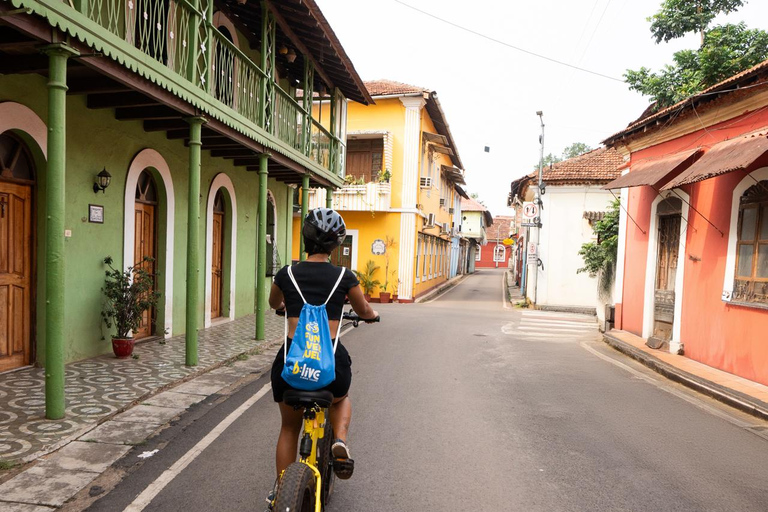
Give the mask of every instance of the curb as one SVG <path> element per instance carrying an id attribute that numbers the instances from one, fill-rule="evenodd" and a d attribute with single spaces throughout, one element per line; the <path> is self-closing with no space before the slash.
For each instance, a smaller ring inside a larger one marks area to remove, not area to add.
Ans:
<path id="1" fill-rule="evenodd" d="M 461 276 L 457 277 L 452 280 L 445 283 L 446 284 L 441 285 L 422 296 L 415 299 L 413 303 L 422 303 L 430 301 L 436 298 L 445 293 L 451 289 L 465 280 L 465 279 L 472 274 L 464 274 Z"/>
<path id="2" fill-rule="evenodd" d="M 659 359 L 648 353 L 622 341 L 609 333 L 603 333 L 604 342 L 616 350 L 634 359 L 667 378 L 748 414 L 764 420 L 768 420 L 768 404 L 745 394 L 684 371 Z"/>

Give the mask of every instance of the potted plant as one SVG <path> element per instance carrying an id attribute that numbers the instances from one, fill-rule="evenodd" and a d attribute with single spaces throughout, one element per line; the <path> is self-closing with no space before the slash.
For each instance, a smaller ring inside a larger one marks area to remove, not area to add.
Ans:
<path id="1" fill-rule="evenodd" d="M 392 298 L 392 302 L 396 302 L 395 303 L 399 302 L 398 299 L 398 295 L 399 291 L 400 281 L 397 277 L 397 271 L 393 271 L 392 274 L 392 285 L 393 289 Z"/>
<path id="2" fill-rule="evenodd" d="M 368 260 L 366 264 L 365 268 L 362 272 L 354 271 L 363 289 L 365 298 L 369 303 L 371 300 L 371 294 L 373 290 L 381 284 L 379 280 L 374 279 L 374 275 L 379 269 L 372 260 Z"/>
<path id="3" fill-rule="evenodd" d="M 144 258 L 141 263 L 121 271 L 112 266 L 113 259 L 109 256 L 104 259 L 104 264 L 108 266 L 104 287 L 102 289 L 105 299 L 101 315 L 107 328 L 111 329 L 114 323 L 117 332 L 112 337 L 113 350 L 117 358 L 126 358 L 132 355 L 134 344 L 133 332 L 140 326 L 143 314 L 151 308 L 156 306 L 161 293 L 154 290 L 154 276 L 145 269 L 153 262 L 152 258 Z"/>
<path id="4" fill-rule="evenodd" d="M 384 242 L 385 248 L 385 254 L 384 252 L 385 260 L 385 281 L 383 285 L 383 290 L 380 294 L 380 301 L 383 303 L 389 303 L 390 301 L 391 295 L 389 291 L 390 275 L 389 269 L 390 261 L 390 249 L 394 248 L 396 244 L 395 239 L 387 235 Z"/>

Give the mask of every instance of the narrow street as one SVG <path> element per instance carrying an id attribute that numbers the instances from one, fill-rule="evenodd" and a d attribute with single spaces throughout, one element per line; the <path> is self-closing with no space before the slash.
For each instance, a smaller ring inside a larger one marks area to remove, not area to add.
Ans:
<path id="1" fill-rule="evenodd" d="M 677 386 L 605 346 L 591 318 L 578 315 L 518 310 L 503 307 L 501 270 L 482 270 L 430 304 L 379 306 L 383 323 L 351 331 L 344 340 L 353 358 L 353 418 L 349 444 L 356 466 L 354 478 L 336 484 L 330 511 L 628 511 L 764 511 L 768 500 L 768 440 L 759 435 L 766 425 Z M 280 420 L 270 392 L 254 402 L 222 432 L 219 424 L 269 383 L 267 374 L 223 400 L 213 398 L 195 406 L 175 424 L 126 455 L 115 467 L 130 470 L 127 477 L 88 509 L 92 511 L 141 510 L 136 499 L 140 493 L 148 511 L 264 510 L 264 499 L 273 483 L 273 452 Z M 221 433 L 179 472 L 166 472 L 211 432 Z M 161 477 L 166 485 L 155 494 L 146 490 Z M 158 449 L 155 455 L 142 459 L 137 456 Z"/>

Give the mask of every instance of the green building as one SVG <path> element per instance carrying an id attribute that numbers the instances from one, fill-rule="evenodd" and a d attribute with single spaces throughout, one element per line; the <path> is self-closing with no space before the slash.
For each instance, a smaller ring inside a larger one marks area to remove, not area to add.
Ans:
<path id="1" fill-rule="evenodd" d="M 154 259 L 160 302 L 135 334 L 136 338 L 187 335 L 187 365 L 197 364 L 197 331 L 215 322 L 256 313 L 256 337 L 263 340 L 267 290 L 277 265 L 290 263 L 292 218 L 301 191 L 311 187 L 337 188 L 343 184 L 347 101 L 371 102 L 369 94 L 314 0 L 0 0 L 0 372 L 35 363 L 46 367 L 47 416 L 55 420 L 64 414 L 64 363 L 108 352 L 110 333 L 101 320 L 104 257 L 112 256 L 116 267 L 128 268 L 148 256 Z"/>

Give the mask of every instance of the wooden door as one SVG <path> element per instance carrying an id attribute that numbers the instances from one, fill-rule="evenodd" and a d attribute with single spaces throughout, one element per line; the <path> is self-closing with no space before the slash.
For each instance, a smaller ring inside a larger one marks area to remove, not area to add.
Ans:
<path id="1" fill-rule="evenodd" d="M 156 206 L 153 204 L 138 202 L 135 203 L 135 229 L 134 252 L 134 263 L 136 267 L 144 267 L 147 272 L 154 274 L 157 256 L 156 245 Z M 136 339 L 147 337 L 153 334 L 153 328 L 154 310 L 151 309 L 144 312 L 140 326 L 133 334 Z M 143 261 L 145 257 L 152 258 L 152 262 Z"/>
<path id="2" fill-rule="evenodd" d="M 0 182 L 0 372 L 31 364 L 32 347 L 31 324 L 32 286 L 32 229 L 31 186 L 4 182 Z"/>
<path id="3" fill-rule="evenodd" d="M 658 246 L 656 276 L 654 295 L 654 312 L 653 341 L 657 346 L 662 346 L 671 340 L 674 322 L 675 296 L 675 285 L 678 262 L 680 236 L 681 214 L 675 214 L 659 216 L 658 237 Z"/>
<path id="4" fill-rule="evenodd" d="M 224 240 L 223 236 L 224 230 L 224 214 L 221 212 L 214 212 L 212 223 L 212 262 L 211 309 L 211 317 L 216 318 L 222 316 L 222 286 L 223 264 L 223 254 Z"/>
<path id="5" fill-rule="evenodd" d="M 342 266 L 347 268 L 352 269 L 352 245 L 353 241 L 351 235 L 347 235 L 343 244 L 334 250 L 331 255 L 331 263 L 338 266 Z"/>

